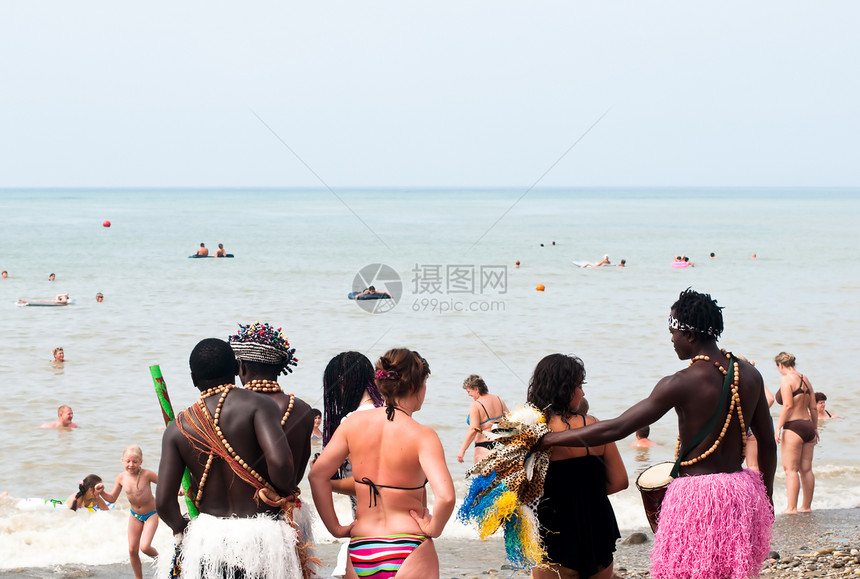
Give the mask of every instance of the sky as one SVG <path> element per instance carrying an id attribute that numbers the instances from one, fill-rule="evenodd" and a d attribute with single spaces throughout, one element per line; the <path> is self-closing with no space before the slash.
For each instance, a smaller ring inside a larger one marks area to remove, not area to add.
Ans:
<path id="1" fill-rule="evenodd" d="M 857 138 L 860 133 L 860 76 L 858 72 L 860 3 L 778 1 L 705 3 L 684 1 L 439 1 L 431 3 L 383 2 L 150 2 L 144 3 L 41 0 L 37 2 L 4 2 L 0 12 L 0 188 L 79 187 L 562 187 L 709 186 L 850 187 L 860 185 Z"/>

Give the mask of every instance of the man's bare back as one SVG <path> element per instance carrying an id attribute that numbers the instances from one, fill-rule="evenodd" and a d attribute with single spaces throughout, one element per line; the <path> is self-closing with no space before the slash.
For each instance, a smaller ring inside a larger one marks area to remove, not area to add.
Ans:
<path id="1" fill-rule="evenodd" d="M 225 438 L 239 457 L 285 496 L 292 492 L 293 476 L 292 460 L 283 432 L 279 427 L 280 413 L 277 404 L 266 397 L 252 392 L 234 388 L 227 397 L 221 410 L 219 425 Z M 239 480 L 223 460 L 213 459 L 198 507 L 201 512 L 220 517 L 249 517 L 262 512 L 276 513 L 278 509 L 254 502 L 254 488 Z M 176 422 L 181 420 L 184 430 L 190 427 L 185 417 L 181 414 L 165 431 L 162 452 L 162 489 L 166 484 L 176 488 L 172 494 L 174 498 L 181 482 L 182 472 L 187 465 L 193 479 L 199 483 L 203 475 L 208 455 L 200 452 L 178 429 Z M 211 416 L 216 412 L 219 396 L 210 396 L 204 400 Z M 164 514 L 161 518 L 173 527 L 175 523 L 182 525 L 174 516 L 171 521 Z M 267 466 L 267 457 L 279 467 L 271 471 Z"/>

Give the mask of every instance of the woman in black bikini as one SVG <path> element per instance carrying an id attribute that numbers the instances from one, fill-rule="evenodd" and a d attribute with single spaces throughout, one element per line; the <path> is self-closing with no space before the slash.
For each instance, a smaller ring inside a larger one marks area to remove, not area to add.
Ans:
<path id="1" fill-rule="evenodd" d="M 626 470 L 615 442 L 603 445 L 579 448 L 558 446 L 550 449 L 550 464 L 545 479 L 543 495 L 538 503 L 537 514 L 541 527 L 541 537 L 548 555 L 547 567 L 534 568 L 531 572 L 532 579 L 565 579 L 593 577 L 607 579 L 613 576 L 613 563 L 616 540 L 620 535 L 614 513 L 607 495 L 626 489 L 629 483 Z M 578 357 L 552 353 L 537 364 L 529 385 L 527 400 L 545 414 L 549 429 L 554 432 L 576 429 L 598 421 L 595 417 L 577 413 L 584 394 L 585 367 Z"/>
<path id="2" fill-rule="evenodd" d="M 475 440 L 474 458 L 475 464 L 484 458 L 493 447 L 493 443 L 488 440 L 484 432 L 491 430 L 492 426 L 502 418 L 508 411 L 507 407 L 499 396 L 489 394 L 487 386 L 480 376 L 473 374 L 464 380 L 463 388 L 470 397 L 474 400 L 470 407 L 466 422 L 469 430 L 458 454 L 457 458 L 459 462 L 464 462 L 464 456 L 470 444 Z"/>
<path id="3" fill-rule="evenodd" d="M 814 391 L 808 378 L 795 369 L 795 356 L 786 352 L 780 352 L 775 358 L 777 369 L 782 376 L 780 390 L 783 406 L 775 432 L 776 442 L 782 446 L 781 455 L 786 478 L 788 503 L 784 513 L 810 512 L 813 497 L 815 480 L 812 470 L 813 450 L 818 438 L 817 426 L 818 414 Z M 801 485 L 803 489 L 803 500 L 800 508 L 796 507 Z"/>

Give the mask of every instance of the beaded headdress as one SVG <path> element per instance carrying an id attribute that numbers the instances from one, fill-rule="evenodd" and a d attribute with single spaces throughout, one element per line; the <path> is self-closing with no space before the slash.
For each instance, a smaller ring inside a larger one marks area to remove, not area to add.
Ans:
<path id="1" fill-rule="evenodd" d="M 289 343 L 283 334 L 281 328 L 276 329 L 267 323 L 256 322 L 246 325 L 239 324 L 240 330 L 234 335 L 230 336 L 228 340 L 237 359 L 252 362 L 277 365 L 281 366 L 281 372 L 285 374 L 292 372 L 291 366 L 296 366 L 298 362 L 294 355 L 296 350 L 290 347 Z"/>
<path id="2" fill-rule="evenodd" d="M 668 321 L 669 328 L 681 331 L 688 331 L 696 333 L 708 335 L 718 339 L 720 332 L 712 327 L 707 328 L 707 330 L 700 329 L 688 324 L 684 323 L 670 315 Z"/>

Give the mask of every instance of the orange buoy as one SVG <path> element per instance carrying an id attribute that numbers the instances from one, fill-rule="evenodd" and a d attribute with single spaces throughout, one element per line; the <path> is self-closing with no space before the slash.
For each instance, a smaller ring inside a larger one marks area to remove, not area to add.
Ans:
<path id="1" fill-rule="evenodd" d="M 542 284 L 538 284 L 536 287 L 536 291 L 545 291 L 545 286 Z"/>
<path id="2" fill-rule="evenodd" d="M 111 227 L 111 222 L 108 220 L 104 220 L 102 226 L 103 224 L 103 227 L 107 228 Z"/>

